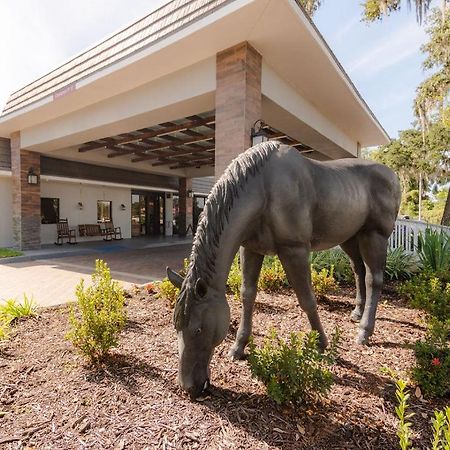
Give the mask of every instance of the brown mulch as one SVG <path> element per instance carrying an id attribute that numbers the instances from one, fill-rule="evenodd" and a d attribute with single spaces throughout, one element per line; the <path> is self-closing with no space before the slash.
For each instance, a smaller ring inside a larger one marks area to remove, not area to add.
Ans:
<path id="1" fill-rule="evenodd" d="M 172 312 L 165 302 L 141 291 L 128 300 L 129 323 L 111 360 L 99 369 L 88 368 L 64 337 L 67 330 L 67 308 L 43 309 L 39 318 L 21 322 L 10 342 L 0 344 L 0 448 L 73 449 L 169 449 L 173 448 L 224 449 L 397 449 L 394 387 L 390 379 L 379 370 L 385 366 L 405 374 L 413 363 L 413 354 L 408 346 L 424 334 L 420 312 L 406 308 L 400 299 L 388 294 L 380 305 L 376 332 L 369 347 L 361 347 L 354 344 L 356 325 L 349 320 L 354 292 L 348 288 L 320 303 L 320 316 L 329 335 L 337 324 L 341 328 L 343 337 L 341 359 L 334 369 L 335 383 L 329 396 L 319 405 L 306 405 L 293 408 L 279 407 L 266 397 L 264 387 L 251 376 L 247 363 L 229 361 L 227 353 L 237 328 L 239 305 L 231 299 L 232 319 L 229 336 L 216 350 L 211 367 L 213 393 L 201 401 L 193 402 L 176 387 L 177 343 L 171 320 Z M 301 328 L 308 329 L 305 317 L 290 294 L 276 295 L 261 293 L 258 297 L 254 320 L 254 333 L 257 341 L 273 326 L 284 336 Z M 442 407 L 443 403 L 431 403 L 413 394 L 411 400 L 414 417 L 414 443 L 417 448 L 427 448 L 430 438 L 429 421 L 433 408 Z"/>

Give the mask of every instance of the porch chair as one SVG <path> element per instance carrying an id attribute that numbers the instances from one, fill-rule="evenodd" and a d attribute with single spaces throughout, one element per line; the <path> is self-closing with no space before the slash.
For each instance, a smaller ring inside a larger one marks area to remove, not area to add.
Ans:
<path id="1" fill-rule="evenodd" d="M 56 223 L 57 229 L 57 241 L 54 243 L 57 245 L 63 245 L 65 238 L 69 244 L 77 244 L 76 237 L 76 230 L 73 228 L 69 228 L 67 217 L 66 219 L 61 219 Z"/>
<path id="2" fill-rule="evenodd" d="M 121 240 L 123 239 L 121 229 L 121 227 L 115 227 L 112 221 L 108 221 L 103 223 L 104 227 L 102 231 L 104 237 L 102 238 L 106 241 L 109 241 L 113 239 L 116 240 Z"/>

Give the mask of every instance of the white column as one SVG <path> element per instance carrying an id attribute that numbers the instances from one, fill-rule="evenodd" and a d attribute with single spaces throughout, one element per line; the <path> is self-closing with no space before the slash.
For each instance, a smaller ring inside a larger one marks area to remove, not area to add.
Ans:
<path id="1" fill-rule="evenodd" d="M 169 193 L 165 193 L 165 236 L 172 236 L 173 234 L 173 194 Z"/>

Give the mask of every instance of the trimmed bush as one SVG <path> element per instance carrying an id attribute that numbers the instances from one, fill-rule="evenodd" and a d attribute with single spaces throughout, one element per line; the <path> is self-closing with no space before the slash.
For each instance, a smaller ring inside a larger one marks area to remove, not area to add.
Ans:
<path id="1" fill-rule="evenodd" d="M 124 307 L 125 298 L 123 290 L 117 282 L 112 280 L 110 271 L 106 263 L 101 260 L 96 260 L 95 271 L 92 277 L 92 286 L 85 288 L 83 279 L 76 287 L 77 302 L 70 307 L 69 318 L 70 329 L 66 336 L 78 350 L 94 364 L 101 362 L 108 354 L 110 349 L 117 346 L 119 333 L 123 330 L 126 323 L 126 313 Z"/>
<path id="2" fill-rule="evenodd" d="M 330 294 L 336 291 L 337 285 L 336 281 L 334 278 L 334 268 L 332 265 L 330 270 L 323 268 L 319 272 L 313 269 L 311 271 L 311 276 L 312 286 L 315 294 L 318 299 L 325 297 Z"/>
<path id="3" fill-rule="evenodd" d="M 431 397 L 444 397 L 450 394 L 450 347 L 448 341 L 448 337 L 450 333 L 450 320 L 441 321 L 432 318 L 424 341 L 417 341 L 414 345 L 414 351 L 416 359 L 416 364 L 412 371 L 412 378 L 421 386 L 423 393 Z"/>
<path id="4" fill-rule="evenodd" d="M 180 292 L 180 290 L 171 283 L 168 278 L 164 278 L 164 279 L 156 284 L 157 296 L 162 298 L 168 301 L 170 308 L 174 308 L 175 304 Z"/>
<path id="5" fill-rule="evenodd" d="M 336 329 L 329 347 L 324 353 L 320 352 L 318 346 L 318 334 L 315 330 L 308 333 L 292 333 L 287 341 L 280 338 L 274 330 L 265 338 L 262 347 L 257 347 L 252 339 L 250 340 L 248 361 L 252 375 L 265 384 L 269 397 L 279 404 L 291 403 L 296 404 L 308 401 L 316 401 L 329 392 L 333 382 L 333 377 L 329 367 L 334 363 L 338 353 L 338 346 L 340 338 L 340 330 Z"/>
<path id="6" fill-rule="evenodd" d="M 278 257 L 276 256 L 265 256 L 262 267 L 260 275 L 258 282 L 258 288 L 266 292 L 279 292 L 288 286 L 288 281 L 283 267 Z"/>
<path id="7" fill-rule="evenodd" d="M 437 277 L 425 272 L 402 284 L 398 289 L 399 294 L 405 296 L 409 301 L 412 307 L 425 310 L 431 316 L 439 320 L 444 321 L 450 318 L 450 283 L 446 283 Z"/>

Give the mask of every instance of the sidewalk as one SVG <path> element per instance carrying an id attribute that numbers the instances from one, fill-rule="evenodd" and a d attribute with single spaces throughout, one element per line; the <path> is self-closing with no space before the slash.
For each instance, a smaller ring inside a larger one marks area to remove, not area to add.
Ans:
<path id="1" fill-rule="evenodd" d="M 167 264 L 176 270 L 181 269 L 184 258 L 188 257 L 191 247 L 191 239 L 170 238 L 157 240 L 147 239 L 127 240 L 112 242 L 103 242 L 85 243 L 63 248 L 55 246 L 34 251 L 26 252 L 24 256 L 15 258 L 8 258 L 6 264 L 0 259 L 0 301 L 10 298 L 22 299 L 25 293 L 28 297 L 33 297 L 40 307 L 61 304 L 74 300 L 75 287 L 82 278 L 88 284 L 93 271 L 96 259 L 104 259 L 108 264 L 114 279 L 120 282 L 125 289 L 129 288 L 134 284 L 142 284 L 164 278 Z"/>

